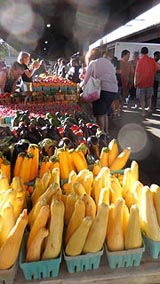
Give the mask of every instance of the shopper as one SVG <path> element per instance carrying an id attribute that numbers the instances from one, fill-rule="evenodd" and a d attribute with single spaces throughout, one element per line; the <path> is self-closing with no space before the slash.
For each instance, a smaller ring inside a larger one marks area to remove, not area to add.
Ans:
<path id="1" fill-rule="evenodd" d="M 79 75 L 79 71 L 80 67 L 75 58 L 71 58 L 70 60 L 69 69 L 66 75 L 66 78 L 70 80 L 75 83 L 80 83 Z"/>
<path id="2" fill-rule="evenodd" d="M 120 105 L 121 111 L 122 111 L 124 103 L 125 103 L 126 99 L 127 98 L 129 94 L 129 90 L 130 90 L 133 84 L 133 71 L 131 63 L 129 61 L 130 55 L 130 51 L 126 49 L 121 52 L 121 58 L 118 63 L 117 72 L 117 74 L 119 78 L 119 85 L 121 92 L 120 96 L 121 102 L 120 101 L 121 107 Z"/>
<path id="3" fill-rule="evenodd" d="M 120 103 L 121 99 L 120 101 L 121 89 L 121 82 L 120 75 L 116 70 L 116 75 L 118 83 L 118 90 L 117 95 L 113 102 L 112 103 L 110 111 L 110 118 L 115 119 L 119 119 L 121 118 L 120 113 Z M 112 50 L 108 50 L 107 52 L 107 50 L 102 53 L 103 55 L 103 57 L 105 57 L 109 60 L 110 60 L 113 65 L 117 71 L 118 70 L 119 68 L 119 62 L 117 58 L 118 57 L 115 57 Z"/>
<path id="4" fill-rule="evenodd" d="M 110 111 L 111 105 L 117 94 L 118 90 L 118 88 L 116 76 L 116 71 L 111 61 L 104 57 L 103 56 L 101 51 L 97 48 L 94 48 L 88 52 L 86 56 L 86 64 L 88 64 L 84 80 L 84 85 L 87 83 L 91 75 L 93 75 L 101 80 L 101 90 L 100 99 L 92 103 L 93 107 L 93 113 L 96 119 L 96 123 L 98 124 L 102 131 L 104 131 L 107 135 L 109 134 L 108 115 Z"/>
<path id="5" fill-rule="evenodd" d="M 157 104 L 157 99 L 158 91 L 160 80 L 160 71 L 157 71 L 155 75 L 153 90 L 152 103 L 152 110 L 156 110 Z M 154 51 L 154 60 L 158 63 L 160 59 L 160 51 L 156 51 L 155 53 Z"/>
<path id="6" fill-rule="evenodd" d="M 141 57 L 138 61 L 136 66 L 135 73 L 134 81 L 136 89 L 136 95 L 139 99 L 142 110 L 142 116 L 144 117 L 146 114 L 146 109 L 150 114 L 152 110 L 152 102 L 153 88 L 155 75 L 158 70 L 160 70 L 160 67 L 154 59 L 148 56 L 148 48 L 146 47 L 142 47 L 141 52 Z"/>
<path id="7" fill-rule="evenodd" d="M 30 62 L 31 58 L 30 53 L 23 51 L 21 51 L 18 56 L 17 61 L 25 68 L 25 72 L 23 73 L 22 78 L 21 86 L 24 92 L 25 91 L 32 91 L 32 79 L 35 71 L 40 68 L 41 62 L 39 60 L 35 60 L 37 61 Z"/>
<path id="8" fill-rule="evenodd" d="M 5 62 L 0 60 L 0 72 L 5 70 L 6 69 L 7 69 Z"/>
<path id="9" fill-rule="evenodd" d="M 25 69 L 24 66 L 17 62 L 14 62 L 9 69 L 7 69 L 1 70 L 0 75 L 0 89 L 1 93 L 9 92 L 9 93 L 17 91 L 17 83 L 20 78 L 23 74 Z"/>
<path id="10" fill-rule="evenodd" d="M 79 77 L 81 83 L 84 79 L 86 72 L 86 63 L 84 62 L 83 61 L 79 70 Z"/>
<path id="11" fill-rule="evenodd" d="M 133 59 L 130 61 L 129 61 L 132 67 L 133 73 L 132 72 L 133 77 L 131 81 L 132 81 L 132 86 L 129 91 L 129 94 L 127 100 L 127 108 L 130 109 L 131 109 L 132 105 L 135 109 L 136 108 L 139 106 L 139 102 L 137 98 L 136 100 L 136 89 L 134 85 L 134 78 L 135 70 L 137 63 L 139 59 L 139 52 L 137 51 L 136 50 L 133 54 Z"/>
<path id="12" fill-rule="evenodd" d="M 60 62 L 59 68 L 58 71 L 58 76 L 61 77 L 65 78 L 67 71 L 66 63 L 65 59 L 62 58 Z"/>
<path id="13" fill-rule="evenodd" d="M 64 58 L 58 58 L 53 67 L 53 74 L 58 76 L 59 70 L 61 62 L 61 60 Z"/>

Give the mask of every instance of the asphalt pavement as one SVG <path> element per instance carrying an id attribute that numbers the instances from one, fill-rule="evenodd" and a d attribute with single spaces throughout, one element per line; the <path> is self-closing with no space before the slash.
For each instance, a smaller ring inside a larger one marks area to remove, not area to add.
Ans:
<path id="1" fill-rule="evenodd" d="M 138 179 L 145 185 L 157 184 L 160 185 L 160 105 L 150 116 L 142 117 L 141 113 L 141 109 L 133 109 L 135 108 L 127 109 L 127 105 L 125 105 L 122 112 L 121 119 L 109 119 L 109 125 L 110 139 L 117 138 L 120 149 L 122 149 L 127 146 L 131 147 L 131 155 L 129 160 L 126 166 L 129 166 L 132 160 L 136 160 L 139 165 L 140 178 Z"/>

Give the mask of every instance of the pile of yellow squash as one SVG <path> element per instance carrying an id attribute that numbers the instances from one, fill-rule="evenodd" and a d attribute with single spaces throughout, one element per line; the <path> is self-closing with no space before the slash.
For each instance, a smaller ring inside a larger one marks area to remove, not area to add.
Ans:
<path id="1" fill-rule="evenodd" d="M 67 183 L 61 186 L 61 176 L 59 167 L 53 168 L 48 170 L 43 173 L 42 177 L 37 177 L 35 181 L 33 193 L 30 197 L 32 205 L 31 211 L 27 214 L 27 199 L 26 188 L 21 177 L 13 177 L 10 184 L 8 178 L 1 172 L 0 179 L 0 269 L 8 269 L 16 262 L 25 229 L 28 223 L 29 232 L 26 247 L 26 252 L 25 261 L 28 262 L 57 258 L 63 249 L 66 255 L 71 256 L 76 256 L 82 254 L 99 252 L 105 243 L 110 251 L 128 250 L 129 249 L 142 247 L 142 231 L 151 239 L 155 241 L 160 241 L 160 211 L 159 209 L 160 191 L 159 185 L 145 186 L 139 181 L 139 167 L 137 161 L 132 161 L 130 166 L 124 170 L 123 179 L 120 181 L 111 171 L 109 167 L 105 166 L 101 167 L 97 175 L 87 168 L 77 171 L 71 170 L 68 177 Z"/>
<path id="2" fill-rule="evenodd" d="M 17 260 L 24 232 L 28 222 L 28 218 L 26 206 L 27 205 L 26 200 L 27 196 L 26 195 L 26 191 L 20 178 L 14 177 L 10 185 L 8 179 L 1 171 L 0 176 L 0 269 L 8 269 L 14 265 Z"/>

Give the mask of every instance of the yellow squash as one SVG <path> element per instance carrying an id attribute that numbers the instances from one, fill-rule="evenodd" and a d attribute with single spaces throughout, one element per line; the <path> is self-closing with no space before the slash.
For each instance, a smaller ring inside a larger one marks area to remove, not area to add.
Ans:
<path id="1" fill-rule="evenodd" d="M 65 224 L 67 225 L 71 217 L 75 207 L 75 204 L 78 198 L 78 196 L 74 191 L 72 194 L 71 192 L 68 196 L 67 194 L 65 205 L 65 216 L 64 214 Z"/>
<path id="2" fill-rule="evenodd" d="M 30 179 L 29 177 L 30 181 L 31 181 L 35 179 L 38 175 L 39 165 L 39 148 L 37 144 L 34 144 L 30 143 L 27 151 L 28 153 L 32 153 L 33 157 L 32 164 L 31 164 Z"/>
<path id="3" fill-rule="evenodd" d="M 103 244 L 105 240 L 107 228 L 109 212 L 109 206 L 103 203 L 101 203 L 98 208 L 98 211 L 96 215 L 95 219 L 94 219 L 88 234 L 83 248 L 83 252 L 86 253 L 95 253 L 101 250 L 103 246 Z"/>
<path id="4" fill-rule="evenodd" d="M 43 179 L 41 179 L 37 177 L 35 181 L 34 190 L 31 196 L 32 206 L 34 206 L 40 196 L 44 193 L 46 189 L 42 180 Z"/>
<path id="5" fill-rule="evenodd" d="M 133 178 L 133 182 L 140 180 L 139 179 L 139 166 L 137 162 L 138 161 L 133 160 L 131 163 L 131 169 Z"/>
<path id="6" fill-rule="evenodd" d="M 12 267 L 16 261 L 18 256 L 25 228 L 26 228 L 28 221 L 27 211 L 25 208 L 17 220 L 15 225 L 8 236 L 7 240 L 6 241 L 0 248 L 0 269 L 8 269 Z"/>
<path id="7" fill-rule="evenodd" d="M 71 157 L 72 157 L 73 164 L 78 174 L 81 170 L 85 169 L 88 169 L 87 161 L 86 160 L 84 154 L 80 151 L 73 150 L 69 153 L 71 153 Z"/>
<path id="8" fill-rule="evenodd" d="M 113 204 L 110 206 L 108 224 L 107 229 L 106 240 L 107 246 L 110 251 L 117 251 L 122 250 L 124 249 L 124 245 L 123 226 L 123 209 L 124 201 L 123 199 L 119 199 L 113 206 Z"/>
<path id="9" fill-rule="evenodd" d="M 124 204 L 123 209 L 123 235 L 125 239 L 125 236 L 127 228 L 129 218 L 130 214 L 129 215 L 129 210 L 126 204 Z"/>
<path id="10" fill-rule="evenodd" d="M 44 188 L 45 189 L 47 189 L 50 184 L 51 175 L 51 171 L 48 169 L 49 170 L 45 171 L 41 178 Z"/>
<path id="11" fill-rule="evenodd" d="M 108 147 L 108 167 L 110 167 L 117 157 L 119 153 L 118 144 L 116 139 L 113 139 L 109 142 Z"/>
<path id="12" fill-rule="evenodd" d="M 24 183 L 26 183 L 30 181 L 31 167 L 33 159 L 33 157 L 32 153 L 27 153 L 24 158 L 21 166 L 19 175 L 22 179 Z"/>
<path id="13" fill-rule="evenodd" d="M 28 250 L 33 240 L 40 228 L 45 227 L 49 218 L 50 214 L 49 206 L 47 205 L 45 205 L 41 207 L 39 212 L 30 230 L 27 241 L 27 250 Z"/>
<path id="14" fill-rule="evenodd" d="M 80 183 L 84 180 L 85 176 L 89 174 L 90 173 L 89 169 L 83 169 L 80 171 L 79 172 L 77 175 L 77 176 L 76 180 L 73 180 L 79 182 Z"/>
<path id="15" fill-rule="evenodd" d="M 126 168 L 124 171 L 122 186 L 123 190 L 122 188 L 123 191 L 122 192 L 124 198 L 125 196 L 128 191 L 131 192 L 132 192 L 133 181 L 133 177 L 131 168 Z"/>
<path id="16" fill-rule="evenodd" d="M 58 150 L 58 156 L 60 168 L 60 175 L 61 179 L 68 179 L 70 171 L 71 171 L 71 166 L 70 162 L 68 158 L 68 153 L 66 149 L 62 148 Z"/>
<path id="17" fill-rule="evenodd" d="M 58 168 L 53 168 L 51 172 L 51 178 L 49 182 L 49 185 L 53 183 L 57 183 L 59 186 L 60 188 L 60 169 Z"/>
<path id="18" fill-rule="evenodd" d="M 35 220 L 39 213 L 41 207 L 47 205 L 47 201 L 45 198 L 43 199 L 38 200 L 34 206 L 32 208 L 28 215 L 28 223 L 30 227 L 31 228 Z"/>
<path id="19" fill-rule="evenodd" d="M 130 209 L 130 213 L 128 223 L 126 230 L 125 237 L 125 249 L 131 249 L 140 248 L 142 245 L 142 237 L 140 223 L 139 214 L 139 210 L 137 205 L 132 205 Z"/>
<path id="20" fill-rule="evenodd" d="M 109 187 L 105 187 L 101 189 L 99 199 L 98 206 L 103 203 L 109 205 L 110 203 L 110 192 Z"/>
<path id="21" fill-rule="evenodd" d="M 9 181 L 7 176 L 0 170 L 0 191 L 7 190 L 9 189 Z"/>
<path id="22" fill-rule="evenodd" d="M 64 205 L 62 201 L 58 200 L 53 200 L 53 201 L 50 206 L 51 214 L 49 229 L 49 233 L 47 238 L 46 240 L 45 247 L 44 251 L 42 255 L 42 259 L 48 259 L 57 258 L 59 255 L 61 251 L 62 245 L 62 241 L 64 225 Z"/>
<path id="23" fill-rule="evenodd" d="M 159 226 L 156 212 L 153 201 L 152 194 L 152 193 L 149 187 L 147 186 L 145 186 L 143 187 L 142 200 L 140 213 L 141 215 L 141 223 L 143 232 L 145 233 L 147 237 L 154 241 L 160 241 L 160 226 Z"/>
<path id="24" fill-rule="evenodd" d="M 16 176 L 12 178 L 11 187 L 12 188 L 16 191 L 16 197 L 20 197 L 25 195 L 23 194 L 26 193 L 25 187 L 21 177 L 17 176 Z"/>
<path id="25" fill-rule="evenodd" d="M 111 176 L 110 179 L 110 187 L 109 185 L 111 198 L 111 203 L 116 203 L 116 201 L 120 198 L 122 198 L 122 188 L 117 178 L 113 176 Z"/>
<path id="26" fill-rule="evenodd" d="M 101 164 L 99 160 L 96 160 L 93 165 L 92 171 L 94 176 L 97 176 L 99 173 L 101 169 Z"/>
<path id="27" fill-rule="evenodd" d="M 88 194 L 86 193 L 80 198 L 84 201 L 85 205 L 85 216 L 89 216 L 93 219 L 95 218 L 96 212 L 96 205 L 94 199 Z"/>
<path id="28" fill-rule="evenodd" d="M 11 162 L 6 159 L 4 159 L 1 164 L 1 170 L 8 179 L 9 183 L 11 179 Z"/>
<path id="29" fill-rule="evenodd" d="M 83 200 L 82 199 L 78 199 L 75 204 L 75 207 L 73 212 L 66 229 L 65 239 L 65 243 L 66 245 L 71 236 L 74 232 L 79 226 L 85 216 L 85 204 Z"/>
<path id="30" fill-rule="evenodd" d="M 48 229 L 44 228 L 46 227 L 41 227 L 38 231 L 33 239 L 31 244 L 28 249 L 26 253 L 26 262 L 29 262 L 40 261 L 41 258 L 42 246 L 44 240 L 48 235 Z"/>
<path id="31" fill-rule="evenodd" d="M 7 203 L 3 208 L 2 213 L 3 223 L 0 235 L 0 246 L 2 246 L 5 241 L 6 241 L 8 236 L 10 232 L 14 226 L 15 224 L 15 220 L 13 208 L 13 207 L 14 206 L 9 203 Z"/>
<path id="32" fill-rule="evenodd" d="M 16 197 L 14 201 L 14 205 L 13 207 L 15 220 L 17 220 L 17 219 L 22 211 L 25 207 L 25 201 L 24 197 Z"/>
<path id="33" fill-rule="evenodd" d="M 126 148 L 122 150 L 122 151 L 116 158 L 113 162 L 110 167 L 110 170 L 121 170 L 126 164 L 130 156 L 131 152 L 131 148 L 129 147 Z"/>
<path id="34" fill-rule="evenodd" d="M 143 185 L 140 181 L 135 181 L 132 188 L 133 195 L 135 199 L 136 202 L 135 203 L 139 206 L 137 207 L 141 208 L 142 199 Z"/>
<path id="35" fill-rule="evenodd" d="M 14 202 L 14 201 L 16 197 L 16 193 L 14 189 L 10 188 L 11 189 L 6 190 L 0 203 L 0 212 L 2 212 L 3 208 L 6 204 L 7 203 L 11 203 L 13 206 Z"/>
<path id="36" fill-rule="evenodd" d="M 77 175 L 75 171 L 73 170 L 71 170 L 69 174 L 68 183 L 70 182 L 74 182 L 77 181 Z"/>
<path id="37" fill-rule="evenodd" d="M 17 178 L 20 174 L 20 172 L 23 160 L 25 156 L 25 153 L 24 152 L 20 152 L 17 157 L 16 160 L 14 167 L 13 174 L 16 178 L 17 175 Z"/>
<path id="38" fill-rule="evenodd" d="M 76 256 L 81 254 L 87 237 L 89 231 L 92 224 L 92 218 L 88 216 L 84 218 L 81 223 L 77 229 L 72 235 L 69 240 L 65 248 L 65 251 L 66 255 L 71 256 Z"/>
<path id="39" fill-rule="evenodd" d="M 156 212 L 157 217 L 159 226 L 160 226 L 160 187 L 158 185 L 154 184 L 152 184 L 150 188 L 152 192 L 154 205 Z"/>
<path id="40" fill-rule="evenodd" d="M 73 185 L 74 191 L 79 197 L 86 193 L 85 189 L 82 184 L 78 182 L 74 182 Z"/>
<path id="41" fill-rule="evenodd" d="M 52 197 L 58 190 L 59 189 L 59 185 L 56 183 L 51 183 L 53 184 L 49 185 L 45 192 L 37 199 L 39 200 L 46 199 L 48 204 L 50 204 Z"/>
<path id="42" fill-rule="evenodd" d="M 91 195 L 92 188 L 93 182 L 93 174 L 90 170 L 89 173 L 84 176 L 84 178 L 81 182 L 81 183 L 84 188 L 86 193 L 90 195 Z"/>
<path id="43" fill-rule="evenodd" d="M 102 147 L 100 154 L 100 158 L 99 158 L 101 165 L 101 167 L 107 167 L 108 165 L 108 161 L 109 151 L 107 147 Z"/>

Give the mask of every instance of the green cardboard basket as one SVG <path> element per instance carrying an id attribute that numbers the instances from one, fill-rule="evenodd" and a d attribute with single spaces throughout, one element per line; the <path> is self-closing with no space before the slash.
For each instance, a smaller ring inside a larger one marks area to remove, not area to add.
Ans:
<path id="1" fill-rule="evenodd" d="M 158 242 L 154 241 L 149 238 L 143 233 L 142 235 L 145 246 L 146 253 L 152 257 L 154 259 L 156 259 L 160 258 L 160 242 Z"/>
<path id="2" fill-rule="evenodd" d="M 15 278 L 17 273 L 18 265 L 18 261 L 16 261 L 16 263 L 9 269 L 4 270 L 0 270 L 0 283 L 7 284 L 13 284 Z"/>
<path id="3" fill-rule="evenodd" d="M 101 257 L 103 254 L 103 250 L 100 251 L 96 253 L 89 253 L 71 257 L 72 256 L 67 256 L 64 252 L 64 259 L 66 264 L 67 270 L 69 273 L 80 272 L 90 270 L 98 269 L 100 264 L 101 258 Z"/>
<path id="4" fill-rule="evenodd" d="M 23 273 L 26 280 L 32 280 L 49 278 L 53 278 L 58 276 L 59 272 L 59 270 L 62 258 L 62 252 L 59 257 L 55 259 L 45 260 L 38 261 L 32 262 L 25 262 L 26 248 L 26 243 L 28 234 L 25 234 L 20 252 L 19 261 L 19 265 Z"/>
<path id="5" fill-rule="evenodd" d="M 109 267 L 112 269 L 128 267 L 136 267 L 140 265 L 143 253 L 145 251 L 145 247 L 143 246 L 140 248 L 132 249 L 128 250 L 118 251 L 113 252 L 109 251 L 106 245 L 105 244 L 105 249 L 108 262 Z"/>

